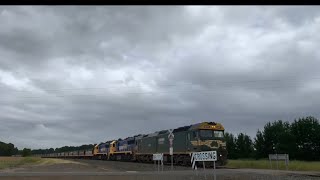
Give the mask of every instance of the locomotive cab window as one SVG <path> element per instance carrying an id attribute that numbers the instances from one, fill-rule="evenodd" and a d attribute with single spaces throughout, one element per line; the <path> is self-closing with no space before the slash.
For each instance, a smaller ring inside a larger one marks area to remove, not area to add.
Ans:
<path id="1" fill-rule="evenodd" d="M 214 137 L 216 137 L 220 138 L 224 137 L 224 132 L 222 131 L 214 131 Z"/>
<path id="2" fill-rule="evenodd" d="M 200 138 L 212 138 L 213 136 L 213 131 L 211 130 L 200 130 Z"/>

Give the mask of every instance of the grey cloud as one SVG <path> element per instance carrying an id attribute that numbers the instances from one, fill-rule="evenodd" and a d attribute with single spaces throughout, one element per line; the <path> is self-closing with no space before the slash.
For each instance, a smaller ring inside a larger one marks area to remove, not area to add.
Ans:
<path id="1" fill-rule="evenodd" d="M 267 122 L 280 119 L 289 120 L 308 115 L 319 116 L 317 108 L 320 102 L 317 93 L 319 81 L 317 71 L 319 55 L 316 51 L 319 44 L 317 34 L 319 19 L 318 8 L 296 7 L 194 7 L 125 7 L 121 6 L 103 7 L 85 6 L 51 7 L 44 6 L 30 7 L 15 6 L 0 8 L 0 53 L 0 102 L 1 140 L 12 142 L 20 147 L 43 148 L 93 143 L 182 126 L 203 121 L 220 121 L 230 133 L 244 132 L 252 136 Z"/>
<path id="2" fill-rule="evenodd" d="M 287 21 L 291 24 L 295 26 L 303 26 L 307 25 L 315 19 L 313 18 L 319 17 L 320 14 L 318 10 L 318 7 L 314 6 L 295 6 L 291 7 L 287 7 L 279 9 L 279 7 L 273 8 L 275 9 L 275 13 L 276 15 L 280 15 L 280 17 Z"/>

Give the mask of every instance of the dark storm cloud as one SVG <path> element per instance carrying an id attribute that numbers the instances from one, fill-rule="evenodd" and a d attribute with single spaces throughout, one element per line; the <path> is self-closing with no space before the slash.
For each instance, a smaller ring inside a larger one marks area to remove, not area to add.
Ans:
<path id="1" fill-rule="evenodd" d="M 12 142 L 20 147 L 43 148 L 93 143 L 182 126 L 203 121 L 215 121 L 223 123 L 227 131 L 235 133 L 244 132 L 253 136 L 258 128 L 262 128 L 266 122 L 280 119 L 289 120 L 308 115 L 319 116 L 318 108 L 320 100 L 317 94 L 319 89 L 320 75 L 317 70 L 320 53 L 316 52 L 319 45 L 318 29 L 320 25 L 319 7 L 197 7 L 193 6 L 179 7 L 125 7 L 63 6 L 13 7 L 0 7 L 0 85 L 1 101 L 0 117 L 1 123 L 0 140 Z"/>

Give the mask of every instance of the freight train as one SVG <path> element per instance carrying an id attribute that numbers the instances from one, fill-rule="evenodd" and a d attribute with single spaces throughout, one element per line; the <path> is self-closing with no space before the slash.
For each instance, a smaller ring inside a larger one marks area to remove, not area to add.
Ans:
<path id="1" fill-rule="evenodd" d="M 163 153 L 164 157 L 163 158 L 164 163 L 171 163 L 171 156 L 169 153 L 169 130 L 164 130 L 149 134 L 141 134 L 123 139 L 113 140 L 95 145 L 93 149 L 78 151 L 37 155 L 43 157 L 66 158 L 84 158 L 106 160 L 125 161 L 148 162 L 152 162 L 152 155 L 156 153 Z M 224 166 L 227 162 L 227 155 L 226 142 L 224 136 L 224 128 L 220 123 L 212 122 L 204 122 L 200 123 L 173 129 L 174 138 L 172 146 L 173 148 L 173 163 L 181 165 L 191 165 L 191 159 L 190 155 L 192 152 L 209 151 L 216 150 L 218 155 L 217 160 L 217 165 Z"/>

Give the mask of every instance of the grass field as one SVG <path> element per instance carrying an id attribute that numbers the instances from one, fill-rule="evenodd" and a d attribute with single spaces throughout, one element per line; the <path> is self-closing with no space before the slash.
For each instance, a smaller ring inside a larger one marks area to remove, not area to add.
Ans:
<path id="1" fill-rule="evenodd" d="M 271 166 L 269 160 L 228 160 L 228 162 L 227 167 L 232 168 L 244 168 L 263 169 L 271 169 Z M 312 162 L 300 161 L 296 161 L 292 160 L 294 161 L 289 161 L 289 163 L 288 170 L 297 171 L 320 171 L 320 162 Z M 284 161 L 279 161 L 278 166 L 280 170 L 286 170 L 286 167 Z M 272 169 L 277 169 L 277 164 L 274 160 L 272 163 Z"/>
<path id="2" fill-rule="evenodd" d="M 78 163 L 73 161 L 58 159 L 53 159 L 34 157 L 0 157 L 0 169 L 11 168 L 30 165 L 44 165 L 53 164 L 70 163 Z"/>
<path id="3" fill-rule="evenodd" d="M 41 158 L 31 157 L 0 157 L 0 169 L 9 168 L 15 167 L 28 164 L 36 164 L 40 162 L 41 162 Z"/>
<path id="4" fill-rule="evenodd" d="M 59 164 L 64 163 L 74 163 L 81 164 L 81 163 L 73 161 L 68 160 L 56 159 L 50 159 L 35 157 L 0 157 L 0 169 L 11 168 L 20 167 L 18 166 L 37 165 Z M 227 167 L 232 168 L 241 168 L 264 169 L 271 169 L 269 160 L 260 160 L 245 159 L 241 160 L 228 160 L 228 162 Z M 316 162 L 296 161 L 290 161 L 288 170 L 297 171 L 319 171 L 320 173 L 320 162 Z M 279 162 L 278 166 L 280 170 L 286 170 L 285 164 L 284 161 Z M 277 165 L 275 161 L 273 161 L 272 164 L 272 169 L 277 169 Z"/>

